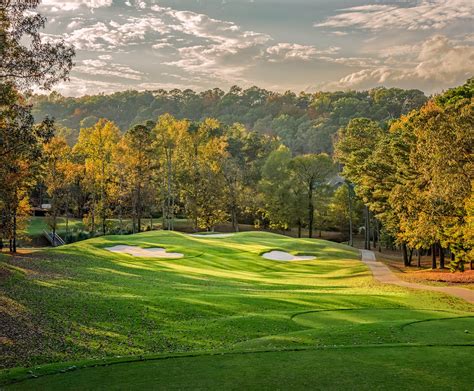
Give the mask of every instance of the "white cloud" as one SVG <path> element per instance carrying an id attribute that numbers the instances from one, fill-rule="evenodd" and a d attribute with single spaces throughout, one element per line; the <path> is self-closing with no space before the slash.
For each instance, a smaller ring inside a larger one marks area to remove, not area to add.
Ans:
<path id="1" fill-rule="evenodd" d="M 149 17 L 143 18 L 129 17 L 122 23 L 115 21 L 101 21 L 89 26 L 77 29 L 70 33 L 64 35 L 65 40 L 74 45 L 76 49 L 83 50 L 96 51 L 123 50 L 131 45 L 142 44 L 146 44 L 171 31 L 162 18 L 158 17 Z"/>
<path id="2" fill-rule="evenodd" d="M 461 83 L 472 73 L 472 31 L 465 28 L 467 19 L 472 17 L 472 0 L 430 0 L 387 2 L 344 9 L 317 25 L 327 28 L 325 38 L 332 38 L 340 47 L 321 47 L 306 40 L 304 44 L 293 41 L 279 42 L 267 34 L 242 27 L 232 22 L 216 19 L 202 13 L 180 10 L 156 5 L 155 1 L 129 0 L 128 2 L 107 0 L 44 0 L 45 14 L 57 18 L 57 22 L 46 29 L 45 40 L 64 39 L 76 47 L 78 63 L 73 72 L 74 86 L 69 93 L 75 95 L 84 90 L 78 80 L 85 79 L 85 85 L 93 91 L 109 92 L 129 88 L 211 88 L 217 86 L 224 88 L 233 84 L 247 86 L 256 84 L 267 88 L 284 89 L 301 89 L 312 83 L 320 85 L 325 80 L 333 81 L 325 84 L 325 88 L 368 88 L 382 84 L 393 86 L 424 89 L 428 92 Z M 415 44 L 429 34 L 428 29 L 443 29 L 442 34 L 452 34 L 450 39 L 439 35 Z M 88 9 L 95 12 L 94 18 L 83 16 Z M 61 8 L 65 14 L 57 12 Z M 356 32 L 350 29 L 362 29 Z"/>
<path id="3" fill-rule="evenodd" d="M 140 91 L 147 90 L 157 90 L 162 89 L 166 90 L 177 89 L 183 89 L 190 88 L 196 91 L 202 90 L 202 87 L 195 85 L 185 81 L 184 83 L 153 83 L 145 82 L 131 85 L 131 84 L 119 82 L 114 82 L 84 79 L 80 77 L 72 76 L 68 82 L 62 82 L 55 87 L 54 89 L 65 96 L 73 96 L 77 97 L 86 95 L 90 95 L 102 93 L 108 94 L 131 89 Z M 37 90 L 36 93 L 46 93 L 42 90 Z"/>
<path id="4" fill-rule="evenodd" d="M 436 35 L 423 42 L 411 46 L 403 45 L 389 49 L 381 53 L 381 57 L 387 57 L 382 65 L 377 65 L 351 73 L 336 82 L 330 82 L 325 85 L 325 89 L 356 89 L 369 88 L 377 85 L 396 86 L 407 88 L 422 88 L 426 91 L 431 92 L 461 84 L 468 78 L 474 76 L 474 47 L 460 44 L 453 41 L 442 35 Z"/>
<path id="5" fill-rule="evenodd" d="M 267 48 L 265 52 L 269 57 L 270 62 L 271 61 L 300 60 L 304 61 L 308 61 L 317 58 L 318 56 L 337 53 L 336 52 L 340 49 L 336 47 L 332 47 L 326 50 L 318 50 L 315 46 L 303 45 L 292 43 L 278 43 L 277 45 L 271 46 Z"/>
<path id="6" fill-rule="evenodd" d="M 356 28 L 372 30 L 394 29 L 423 30 L 441 29 L 460 20 L 472 20 L 474 13 L 474 2 L 470 0 L 423 0 L 412 6 L 398 5 L 370 5 L 354 7 L 341 10 L 343 13 L 331 17 L 320 23 L 315 24 L 316 27 L 342 28 Z"/>
<path id="7" fill-rule="evenodd" d="M 100 81 L 98 80 L 90 80 L 74 76 L 72 76 L 69 81 L 60 83 L 56 86 L 55 86 L 54 90 L 66 96 L 76 96 L 91 95 L 101 93 L 111 93 L 128 89 L 131 86 L 121 83 Z M 36 91 L 39 93 L 45 92 L 43 91 Z"/>
<path id="8" fill-rule="evenodd" d="M 74 72 L 90 76 L 96 76 L 98 75 L 117 78 L 133 80 L 142 80 L 144 75 L 142 72 L 133 69 L 127 66 L 121 64 L 113 63 L 107 63 L 104 58 L 107 56 L 102 56 L 101 55 L 102 59 L 88 59 L 84 60 L 78 65 L 74 68 Z"/>
<path id="9" fill-rule="evenodd" d="M 73 11 L 78 9 L 84 7 L 91 9 L 106 7 L 108 7 L 112 5 L 113 0 L 64 0 L 60 1 L 54 0 L 44 0 L 41 2 L 41 6 L 44 7 L 53 12 L 66 11 Z"/>

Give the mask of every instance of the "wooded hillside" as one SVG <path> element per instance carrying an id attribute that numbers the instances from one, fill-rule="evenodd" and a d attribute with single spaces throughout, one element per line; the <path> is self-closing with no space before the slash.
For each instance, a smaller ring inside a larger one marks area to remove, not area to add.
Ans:
<path id="1" fill-rule="evenodd" d="M 378 122 L 380 126 L 386 126 L 387 122 L 422 106 L 428 100 L 422 91 L 410 90 L 378 88 L 366 91 L 330 92 L 318 92 L 313 94 L 288 92 L 281 94 L 254 87 L 244 90 L 234 85 L 227 93 L 217 88 L 199 93 L 189 90 L 126 91 L 108 95 L 96 95 L 77 98 L 64 97 L 56 93 L 34 96 L 31 100 L 34 106 L 33 114 L 38 121 L 46 116 L 54 117 L 57 124 L 68 129 L 62 129 L 70 145 L 75 143 L 79 134 L 79 129 L 92 126 L 102 117 L 112 121 L 124 132 L 134 125 L 158 118 L 162 114 L 168 113 L 179 119 L 198 121 L 211 117 L 226 125 L 241 123 L 248 129 L 264 134 L 278 136 L 285 145 L 295 154 L 332 152 L 332 137 L 341 126 L 345 126 L 353 118 L 364 117 Z"/>

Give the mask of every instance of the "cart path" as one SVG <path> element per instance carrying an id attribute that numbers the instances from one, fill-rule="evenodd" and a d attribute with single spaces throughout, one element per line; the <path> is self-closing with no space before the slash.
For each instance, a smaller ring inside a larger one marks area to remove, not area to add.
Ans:
<path id="1" fill-rule="evenodd" d="M 465 288 L 453 287 L 434 286 L 408 282 L 404 281 L 399 278 L 383 263 L 377 261 L 374 252 L 369 250 L 360 250 L 361 254 L 361 259 L 371 270 L 375 279 L 382 283 L 392 284 L 404 287 L 442 292 L 459 297 L 474 305 L 474 290 L 470 290 Z"/>

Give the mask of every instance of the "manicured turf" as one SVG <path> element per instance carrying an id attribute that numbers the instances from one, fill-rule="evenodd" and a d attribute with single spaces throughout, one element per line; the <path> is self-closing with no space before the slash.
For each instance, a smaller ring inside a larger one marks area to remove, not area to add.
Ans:
<path id="1" fill-rule="evenodd" d="M 294 388 L 331 389 L 472 389 L 474 382 L 471 357 L 474 352 L 474 308 L 460 299 L 432 292 L 414 291 L 375 282 L 355 251 L 345 246 L 323 241 L 291 238 L 265 233 L 241 233 L 227 238 L 193 237 L 178 233 L 156 231 L 130 236 L 109 236 L 32 254 L 28 257 L 0 262 L 6 277 L 0 280 L 0 302 L 8 330 L 2 330 L 3 365 L 32 367 L 31 371 L 15 369 L 0 373 L 0 381 L 8 382 L 66 369 L 124 360 L 123 356 L 134 356 L 142 361 L 75 370 L 28 380 L 12 385 L 20 389 L 68 389 L 221 388 L 285 389 Z M 165 247 L 168 251 L 185 253 L 184 259 L 146 259 L 108 252 L 102 248 L 117 244 L 138 245 L 144 247 Z M 315 255 L 317 260 L 305 262 L 277 262 L 263 259 L 260 254 L 271 249 Z M 66 361 L 73 363 L 45 365 Z"/>

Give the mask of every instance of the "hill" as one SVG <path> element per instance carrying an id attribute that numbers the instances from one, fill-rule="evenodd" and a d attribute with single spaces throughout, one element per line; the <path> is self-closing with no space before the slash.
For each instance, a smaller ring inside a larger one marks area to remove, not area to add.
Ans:
<path id="1" fill-rule="evenodd" d="M 54 117 L 59 125 L 69 129 L 65 131 L 72 145 L 76 141 L 80 127 L 90 127 L 103 117 L 116 123 L 123 133 L 133 125 L 156 119 L 162 114 L 168 113 L 179 119 L 185 118 L 196 121 L 200 121 L 208 117 L 216 118 L 225 125 L 241 123 L 251 130 L 266 134 L 278 136 L 296 154 L 328 152 L 332 152 L 332 137 L 339 128 L 346 125 L 352 118 L 365 117 L 378 121 L 384 126 L 387 122 L 422 106 L 428 100 L 422 91 L 380 88 L 364 91 L 301 93 L 297 95 L 291 92 L 281 94 L 256 87 L 243 90 L 238 87 L 232 87 L 227 93 L 218 88 L 198 93 L 191 90 L 126 91 L 107 95 L 96 95 L 77 98 L 64 97 L 56 93 L 33 96 L 31 102 L 34 107 L 33 113 L 37 121 L 47 116 Z"/>

